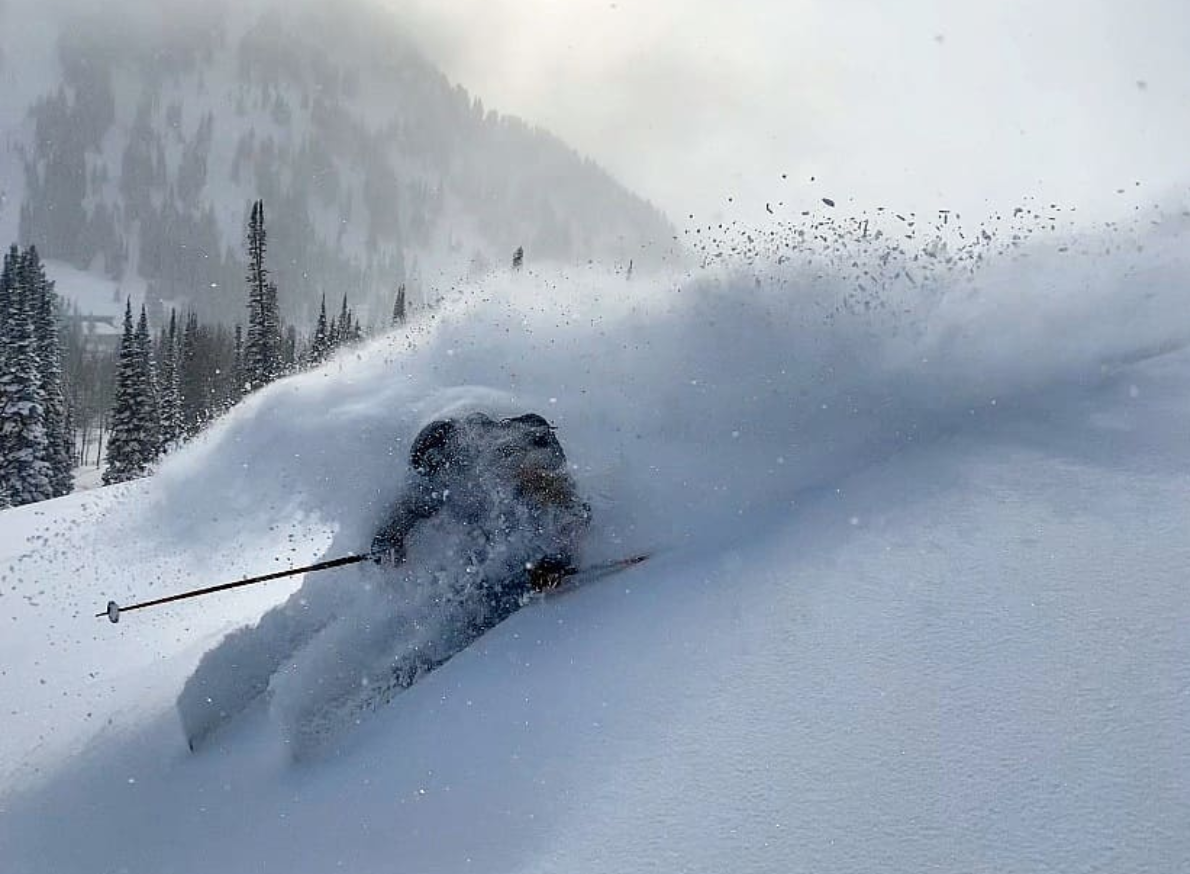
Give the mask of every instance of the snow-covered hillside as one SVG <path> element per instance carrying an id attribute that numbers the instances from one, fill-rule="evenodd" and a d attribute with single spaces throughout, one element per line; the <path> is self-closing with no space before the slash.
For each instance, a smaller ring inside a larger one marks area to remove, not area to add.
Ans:
<path id="1" fill-rule="evenodd" d="M 330 5 L 303 0 L 209 0 L 115 0 L 100 7 L 70 0 L 8 0 L 0 5 L 0 241 L 38 245 L 44 256 L 130 284 L 148 283 L 150 308 L 174 301 L 199 310 L 205 319 L 234 320 L 242 315 L 243 238 L 248 205 L 260 196 L 269 208 L 272 266 L 288 317 L 312 320 L 321 293 L 347 293 L 370 318 L 387 315 L 397 284 L 408 282 L 414 303 L 436 299 L 464 278 L 506 263 L 517 246 L 525 246 L 531 259 L 644 265 L 658 256 L 655 244 L 668 245 L 672 231 L 662 215 L 553 136 L 519 119 L 492 111 L 448 80 L 415 50 L 393 15 L 367 0 Z"/>
<path id="2" fill-rule="evenodd" d="M 0 854 L 5 872 L 897 871 L 1176 871 L 1190 868 L 1190 511 L 1189 262 L 1184 218 L 1060 245 L 1043 239 L 986 262 L 973 276 L 940 268 L 929 284 L 881 274 L 879 306 L 839 306 L 855 288 L 811 255 L 662 282 L 629 282 L 594 270 L 507 276 L 474 287 L 431 319 L 259 392 L 146 481 L 0 514 L 0 702 Z M 202 654 L 227 631 L 253 621 L 297 584 L 272 584 L 127 616 L 116 627 L 92 617 L 109 598 L 127 602 L 364 547 L 398 487 L 410 438 L 434 415 L 470 408 L 544 411 L 554 422 L 596 513 L 589 560 L 659 546 L 657 558 L 617 577 L 527 608 L 357 727 L 334 737 L 320 756 L 294 763 L 267 708 L 256 708 L 197 755 L 186 751 L 173 701 Z"/>

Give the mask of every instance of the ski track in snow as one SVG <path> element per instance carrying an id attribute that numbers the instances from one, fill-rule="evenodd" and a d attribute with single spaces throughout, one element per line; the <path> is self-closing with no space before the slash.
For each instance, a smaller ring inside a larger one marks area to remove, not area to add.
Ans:
<path id="1" fill-rule="evenodd" d="M 1190 867 L 1190 637 L 1188 487 L 1190 355 L 1181 351 L 1190 271 L 1184 234 L 1151 233 L 1142 253 L 1058 256 L 1040 251 L 991 264 L 971 283 L 887 287 L 882 310 L 823 319 L 843 290 L 829 276 L 790 266 L 629 283 L 591 271 L 493 278 L 406 335 L 392 335 L 259 393 L 145 481 L 0 515 L 0 702 L 0 851 L 6 871 L 452 871 L 739 870 L 1172 871 Z M 109 597 L 126 602 L 363 547 L 400 486 L 408 440 L 432 417 L 477 406 L 498 414 L 536 408 L 554 420 L 598 517 L 591 560 L 662 545 L 666 553 L 613 579 L 521 612 L 308 762 L 295 766 L 264 708 L 253 709 L 197 756 L 187 754 L 172 704 L 202 654 L 230 629 L 253 621 L 297 587 L 284 582 L 129 616 L 116 627 L 92 618 Z"/>

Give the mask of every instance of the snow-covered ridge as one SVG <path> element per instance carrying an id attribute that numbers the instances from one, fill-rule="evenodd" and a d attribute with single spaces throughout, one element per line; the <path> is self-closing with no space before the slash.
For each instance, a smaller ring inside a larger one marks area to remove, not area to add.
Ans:
<path id="1" fill-rule="evenodd" d="M 879 308 L 839 311 L 851 282 L 801 261 L 631 283 L 594 269 L 492 277 L 418 324 L 263 390 L 133 488 L 0 515 L 5 626 L 0 698 L 6 702 L 0 832 L 16 871 L 159 870 L 259 869 L 384 871 L 680 869 L 853 871 L 887 859 L 894 869 L 1030 870 L 1040 861 L 1063 870 L 1175 870 L 1190 850 L 1176 824 L 1190 804 L 1185 728 L 1190 665 L 1176 631 L 1186 616 L 1185 426 L 1190 420 L 1185 317 L 1190 271 L 1183 224 L 1176 222 L 1064 253 L 1043 241 L 987 264 L 972 279 L 937 277 L 930 288 L 888 278 Z M 535 409 L 551 417 L 597 515 L 591 558 L 664 546 L 651 565 L 546 608 L 524 611 L 350 735 L 323 761 L 295 768 L 261 720 L 248 720 L 208 754 L 187 756 L 172 701 L 205 648 L 291 591 L 281 584 L 133 617 L 115 627 L 91 618 L 107 599 L 146 597 L 364 545 L 400 485 L 409 440 L 430 417 L 476 407 L 499 413 Z M 77 825 L 70 841 L 55 841 L 37 812 L 53 807 Z M 133 824 L 156 814 L 154 834 L 128 839 Z"/>

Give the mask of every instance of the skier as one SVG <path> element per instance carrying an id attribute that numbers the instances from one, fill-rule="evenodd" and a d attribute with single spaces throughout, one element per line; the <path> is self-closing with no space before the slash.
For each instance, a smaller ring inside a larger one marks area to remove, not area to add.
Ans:
<path id="1" fill-rule="evenodd" d="M 267 694 L 270 710 L 279 716 L 295 754 L 416 682 L 520 608 L 528 594 L 555 586 L 573 569 L 576 550 L 589 522 L 590 508 L 580 499 L 552 425 L 535 413 L 499 420 L 475 412 L 459 418 L 436 421 L 425 427 L 412 443 L 407 487 L 372 540 L 372 553 L 377 565 L 355 580 L 326 578 L 308 580 L 288 601 L 265 614 L 255 626 L 233 632 L 204 656 L 179 696 L 178 708 L 188 743 L 195 750 L 215 730 Z"/>
<path id="2" fill-rule="evenodd" d="M 464 555 L 457 555 L 474 575 L 460 599 L 459 619 L 470 637 L 480 634 L 513 613 L 529 593 L 555 587 L 573 565 L 574 552 L 589 520 L 589 506 L 579 499 L 574 482 L 566 469 L 566 458 L 550 423 L 535 412 L 497 421 L 480 412 L 462 418 L 437 420 L 424 428 L 411 445 L 409 464 L 413 477 L 408 488 L 372 541 L 372 551 L 383 565 L 395 566 L 406 560 L 406 544 L 427 521 L 441 517 L 450 529 L 466 531 Z"/>

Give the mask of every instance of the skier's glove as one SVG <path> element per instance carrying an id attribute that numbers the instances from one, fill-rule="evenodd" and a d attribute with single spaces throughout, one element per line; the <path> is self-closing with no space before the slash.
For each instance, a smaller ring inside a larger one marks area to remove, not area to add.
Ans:
<path id="1" fill-rule="evenodd" d="M 405 559 L 404 550 L 398 546 L 378 545 L 374 544 L 371 553 L 373 560 L 376 564 L 393 567 L 402 563 Z"/>
<path id="2" fill-rule="evenodd" d="M 531 566 L 528 570 L 530 588 L 537 592 L 547 591 L 558 587 L 570 572 L 569 562 L 557 557 L 545 557 Z"/>

